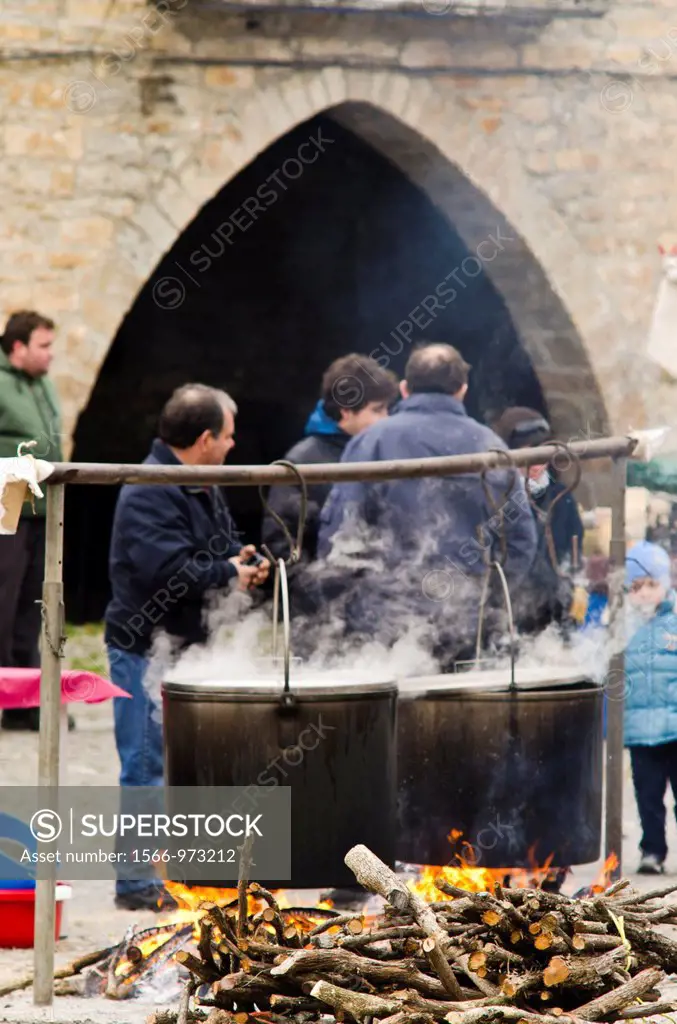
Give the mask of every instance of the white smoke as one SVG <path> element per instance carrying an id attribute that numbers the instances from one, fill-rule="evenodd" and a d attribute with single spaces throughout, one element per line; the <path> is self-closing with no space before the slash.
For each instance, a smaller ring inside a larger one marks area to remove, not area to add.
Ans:
<path id="1" fill-rule="evenodd" d="M 519 671 L 540 669 L 547 679 L 547 672 L 574 672 L 595 683 L 603 685 L 607 679 L 612 658 L 624 650 L 628 637 L 636 627 L 631 608 L 626 607 L 624 614 L 618 616 L 612 628 L 601 627 L 578 630 L 566 637 L 554 623 L 537 635 L 529 637 L 518 637 L 519 656 L 517 660 L 516 679 L 519 685 Z M 509 666 L 509 659 L 503 659 L 501 666 Z M 611 577 L 609 583 L 613 586 L 617 581 Z"/>
<path id="2" fill-rule="evenodd" d="M 163 680 L 182 681 L 211 681 L 215 683 L 250 683 L 283 684 L 283 630 L 281 606 L 277 634 L 277 650 L 273 650 L 272 602 L 257 608 L 251 594 L 233 588 L 214 597 L 206 613 L 209 638 L 205 645 L 195 645 L 177 655 L 168 637 L 161 635 L 156 639 L 145 685 L 156 709 L 156 715 L 161 716 L 161 687 Z M 429 637 L 422 622 L 400 623 L 398 636 L 393 644 L 387 644 L 374 637 L 364 642 L 362 638 L 345 637 L 342 610 L 346 597 L 345 592 L 328 604 L 329 615 L 320 615 L 317 620 L 300 616 L 291 619 L 291 685 L 325 681 L 339 684 L 395 681 L 398 677 L 435 672 L 440 668 L 429 652 Z M 337 546 L 338 565 L 344 568 L 342 561 L 346 549 Z M 303 648 L 304 658 L 298 656 L 298 647 Z"/>
<path id="3" fill-rule="evenodd" d="M 444 669 L 445 643 L 458 644 L 465 658 L 474 655 L 482 576 L 475 575 L 482 552 L 481 540 L 474 545 L 475 569 L 450 563 L 433 569 L 439 538 L 444 530 L 454 530 L 453 512 L 428 520 L 434 528 L 419 531 L 411 524 L 419 547 L 393 565 L 392 552 L 397 549 L 384 529 L 377 534 L 363 525 L 336 534 L 330 558 L 303 567 L 301 579 L 290 569 L 292 603 L 307 594 L 317 599 L 314 610 L 292 616 L 290 685 L 321 681 L 360 684 L 438 674 Z M 277 629 L 277 652 L 273 651 L 272 601 L 258 607 L 255 598 L 232 585 L 227 592 L 214 596 L 205 615 L 210 639 L 177 655 L 166 638 L 157 640 L 146 682 L 156 708 L 160 709 L 161 680 L 191 681 L 283 683 L 282 624 Z M 554 625 L 535 637 L 520 637 L 516 677 L 541 671 L 545 683 L 550 675 L 576 675 L 603 683 L 613 654 L 623 649 L 625 630 L 587 630 L 565 638 Z M 497 649 L 477 666 L 505 673 L 506 683 L 511 678 L 506 616 L 502 609 L 487 612 L 487 631 L 503 637 Z M 345 628 L 350 616 L 360 630 Z M 359 616 L 366 593 L 364 622 Z M 435 587 L 428 586 L 435 575 Z"/>

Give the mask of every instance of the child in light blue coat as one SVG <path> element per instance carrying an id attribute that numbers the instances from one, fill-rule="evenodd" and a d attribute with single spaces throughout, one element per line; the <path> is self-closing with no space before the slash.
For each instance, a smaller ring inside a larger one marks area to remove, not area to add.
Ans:
<path id="1" fill-rule="evenodd" d="M 625 584 L 630 607 L 631 635 L 626 649 L 625 744 L 630 750 L 633 780 L 642 829 L 640 874 L 661 874 L 667 853 L 665 794 L 669 783 L 677 799 L 677 614 L 675 610 L 676 594 L 671 588 L 671 565 L 667 552 L 657 545 L 644 541 L 633 546 L 626 556 Z"/>

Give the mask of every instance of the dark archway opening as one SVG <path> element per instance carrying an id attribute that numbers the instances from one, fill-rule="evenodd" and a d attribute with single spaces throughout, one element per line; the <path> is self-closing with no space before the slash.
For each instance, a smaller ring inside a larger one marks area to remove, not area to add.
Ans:
<path id="1" fill-rule="evenodd" d="M 142 461 L 147 451 L 161 406 L 175 387 L 193 379 L 228 389 L 238 403 L 237 444 L 230 461 L 262 464 L 279 457 L 300 435 L 317 397 L 321 373 L 332 359 L 349 351 L 389 353 L 393 370 L 401 373 L 412 345 L 398 343 L 391 332 L 454 269 L 463 283 L 456 298 L 426 327 L 416 327 L 410 341 L 443 340 L 458 346 L 473 367 L 468 403 L 469 413 L 484 421 L 511 403 L 529 405 L 547 413 L 547 406 L 532 365 L 505 302 L 484 268 L 473 277 L 458 268 L 474 253 L 432 201 L 396 165 L 344 125 L 323 114 L 301 125 L 272 145 L 206 204 L 160 263 L 123 320 L 75 433 L 74 461 Z M 74 486 L 67 489 L 66 529 L 69 557 L 65 570 L 68 618 L 77 623 L 101 618 L 108 596 L 107 553 L 116 488 Z M 228 499 L 246 539 L 258 540 L 260 506 L 255 488 L 233 488 Z M 293 181 L 279 173 L 283 163 L 319 132 L 326 150 Z M 286 187 L 276 188 L 277 199 L 253 220 L 242 216 L 243 203 L 276 174 Z M 244 231 L 235 226 L 228 245 L 216 233 L 220 225 L 233 224 L 233 217 L 249 225 Z"/>

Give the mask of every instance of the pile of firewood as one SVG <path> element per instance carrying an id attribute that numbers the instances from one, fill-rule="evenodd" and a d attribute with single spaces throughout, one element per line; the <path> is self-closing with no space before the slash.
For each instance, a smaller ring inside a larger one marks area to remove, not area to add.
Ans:
<path id="1" fill-rule="evenodd" d="M 598 895 L 577 899 L 536 889 L 506 889 L 497 884 L 492 892 L 469 893 L 438 879 L 437 886 L 449 899 L 427 904 L 366 848 L 358 845 L 344 859 L 364 888 L 386 900 L 383 916 L 367 927 L 358 915 L 335 915 L 306 931 L 278 906 L 273 893 L 241 880 L 239 906 L 230 910 L 206 903 L 197 956 L 184 950 L 175 955 L 191 974 L 179 1014 L 180 1022 L 203 1019 L 200 1011 L 189 1011 L 190 997 L 197 992 L 199 1003 L 213 1007 L 209 1023 L 309 1024 L 330 1019 L 385 1024 L 430 1024 L 444 1019 L 451 1024 L 510 1021 L 528 1024 L 566 1024 L 567 1019 L 600 1022 L 640 1018 L 674 1009 L 673 1004 L 661 998 L 658 988 L 666 973 L 677 972 L 677 942 L 653 930 L 656 924 L 677 922 L 677 906 L 666 905 L 663 898 L 677 886 L 640 895 L 623 880 Z M 247 913 L 247 892 L 265 901 L 266 909 L 255 914 Z"/>

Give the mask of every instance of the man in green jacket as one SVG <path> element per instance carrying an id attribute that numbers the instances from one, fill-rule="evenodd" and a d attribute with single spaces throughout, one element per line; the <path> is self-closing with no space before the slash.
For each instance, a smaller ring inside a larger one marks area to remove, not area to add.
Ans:
<path id="1" fill-rule="evenodd" d="M 0 457 L 16 457 L 18 444 L 35 439 L 38 444 L 29 451 L 36 457 L 51 462 L 62 461 L 61 428 L 57 394 L 47 375 L 53 355 L 54 322 L 36 312 L 22 311 L 11 314 L 0 342 Z M 0 536 L 0 667 L 37 667 L 40 663 L 38 644 L 41 624 L 40 607 L 44 569 L 45 525 L 46 499 L 35 500 L 35 512 L 29 501 L 24 504 L 17 533 L 12 536 Z M 2 728 L 38 730 L 39 725 L 39 709 L 3 711 Z"/>

